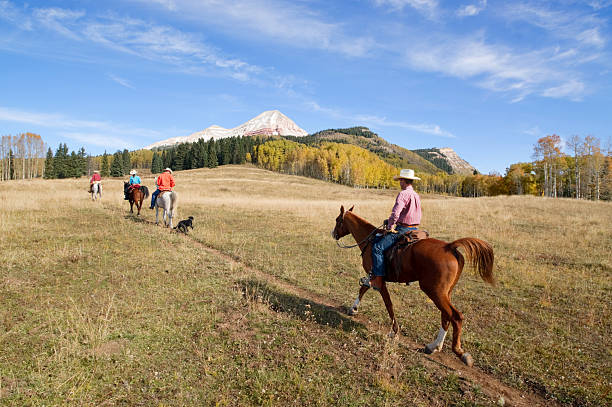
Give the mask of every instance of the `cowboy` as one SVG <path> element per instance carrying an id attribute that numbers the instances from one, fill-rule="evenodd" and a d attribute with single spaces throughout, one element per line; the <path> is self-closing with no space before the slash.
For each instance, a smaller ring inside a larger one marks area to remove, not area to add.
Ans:
<path id="1" fill-rule="evenodd" d="M 399 180 L 401 189 L 397 197 L 388 220 L 385 220 L 385 230 L 391 231 L 394 225 L 397 233 L 387 233 L 382 236 L 372 244 L 372 267 L 370 281 L 371 287 L 377 290 L 381 289 L 386 271 L 384 252 L 389 248 L 406 233 L 412 230 L 417 230 L 421 219 L 421 204 L 419 195 L 415 192 L 412 185 L 414 180 L 420 180 L 420 178 L 415 176 L 414 170 L 410 169 L 401 169 L 399 176 L 394 176 L 394 180 Z"/>
<path id="2" fill-rule="evenodd" d="M 170 168 L 166 168 L 161 175 L 158 176 L 156 180 L 157 189 L 152 195 L 151 204 L 150 209 L 154 209 L 155 203 L 157 197 L 161 191 L 171 191 L 175 185 L 174 179 L 172 175 L 172 171 Z"/>
<path id="3" fill-rule="evenodd" d="M 93 174 L 90 180 L 90 194 L 92 191 L 94 183 L 95 184 L 100 184 L 101 182 L 101 178 L 100 174 L 98 170 L 94 170 L 93 173 Z"/>
<path id="4" fill-rule="evenodd" d="M 141 179 L 140 178 L 137 174 L 136 170 L 132 169 L 130 172 L 129 186 L 125 189 L 125 198 L 123 199 L 127 200 L 129 199 L 128 197 L 131 190 L 137 186 L 138 187 L 139 187 L 141 183 Z"/>

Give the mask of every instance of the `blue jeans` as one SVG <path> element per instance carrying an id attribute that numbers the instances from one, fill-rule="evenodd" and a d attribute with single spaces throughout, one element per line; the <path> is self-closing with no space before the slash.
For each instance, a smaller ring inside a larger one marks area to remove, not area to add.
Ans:
<path id="1" fill-rule="evenodd" d="M 157 197 L 159 195 L 160 191 L 159 189 L 155 189 L 157 190 L 152 194 L 151 199 L 151 208 L 153 208 Z"/>
<path id="2" fill-rule="evenodd" d="M 372 244 L 372 274 L 375 276 L 385 276 L 386 270 L 384 252 L 394 244 L 403 234 L 413 230 L 417 230 L 417 227 L 408 227 L 396 225 L 396 231 L 399 233 L 387 233 L 386 235 L 376 238 Z"/>

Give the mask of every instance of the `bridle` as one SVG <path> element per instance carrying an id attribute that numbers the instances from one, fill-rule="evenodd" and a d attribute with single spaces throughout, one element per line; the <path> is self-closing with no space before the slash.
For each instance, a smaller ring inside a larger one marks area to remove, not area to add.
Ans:
<path id="1" fill-rule="evenodd" d="M 370 242 L 371 244 L 371 239 L 373 235 L 381 229 L 384 225 L 384 223 L 378 227 L 373 229 L 363 240 L 355 244 L 351 245 L 344 245 L 339 242 L 339 237 L 336 241 L 337 246 L 343 249 L 348 249 L 356 247 L 367 241 L 369 245 Z M 344 218 L 344 213 L 341 220 L 336 222 L 336 228 L 343 222 Z M 362 250 L 362 256 L 365 249 L 366 249 L 368 245 L 366 245 Z"/>

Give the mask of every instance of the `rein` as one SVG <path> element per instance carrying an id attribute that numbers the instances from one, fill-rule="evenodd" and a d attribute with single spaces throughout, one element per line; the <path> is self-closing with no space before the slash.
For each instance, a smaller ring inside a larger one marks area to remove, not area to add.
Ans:
<path id="1" fill-rule="evenodd" d="M 384 226 L 384 224 L 377 228 L 373 229 L 363 240 L 355 244 L 351 245 L 341 245 L 339 241 L 340 240 L 336 240 L 337 246 L 343 249 L 348 249 L 356 247 L 367 241 L 369 241 L 373 234 L 378 231 L 378 230 Z"/>

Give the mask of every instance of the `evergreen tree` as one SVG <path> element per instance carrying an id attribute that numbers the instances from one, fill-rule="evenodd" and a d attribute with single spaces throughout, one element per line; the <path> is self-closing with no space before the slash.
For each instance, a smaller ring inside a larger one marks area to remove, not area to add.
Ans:
<path id="1" fill-rule="evenodd" d="M 110 176 L 110 170 L 109 166 L 108 155 L 106 151 L 105 151 L 102 157 L 101 164 L 101 176 L 106 177 Z"/>
<path id="2" fill-rule="evenodd" d="M 124 175 L 123 164 L 123 159 L 122 155 L 120 151 L 117 151 L 113 156 L 110 168 L 110 175 L 114 177 L 120 177 Z"/>
<path id="3" fill-rule="evenodd" d="M 78 160 L 78 175 L 79 177 L 83 175 L 87 174 L 87 170 L 88 164 L 87 154 L 85 151 L 84 147 L 81 147 L 78 152 L 77 154 Z"/>
<path id="4" fill-rule="evenodd" d="M 44 170 L 44 178 L 47 179 L 51 179 L 55 178 L 55 174 L 53 162 L 54 160 L 53 153 L 50 147 L 49 146 L 47 153 Z"/>
<path id="5" fill-rule="evenodd" d="M 130 154 L 128 150 L 124 148 L 122 155 L 122 161 L 123 175 L 124 175 L 128 174 L 131 169 L 131 163 Z"/>
<path id="6" fill-rule="evenodd" d="M 162 172 L 163 168 L 163 164 L 161 156 L 156 152 L 154 152 L 151 165 L 151 171 L 153 174 L 157 174 Z"/>
<path id="7" fill-rule="evenodd" d="M 210 168 L 214 168 L 218 166 L 218 162 L 216 144 L 215 140 L 211 138 L 207 143 L 208 157 L 207 167 Z"/>
<path id="8" fill-rule="evenodd" d="M 60 143 L 54 157 L 54 166 L 55 176 L 58 178 L 65 178 L 69 176 L 68 171 L 69 173 L 68 164 L 68 149 L 66 144 Z"/>

